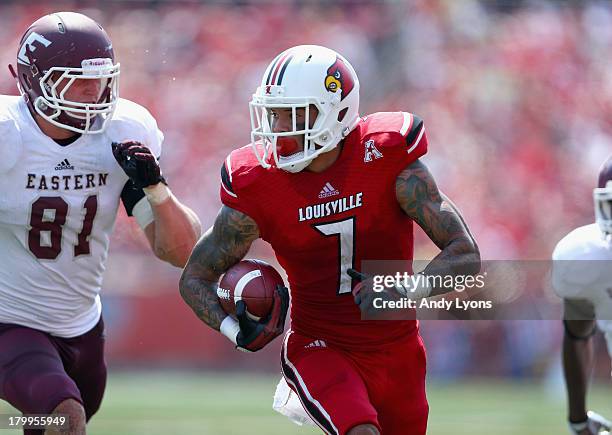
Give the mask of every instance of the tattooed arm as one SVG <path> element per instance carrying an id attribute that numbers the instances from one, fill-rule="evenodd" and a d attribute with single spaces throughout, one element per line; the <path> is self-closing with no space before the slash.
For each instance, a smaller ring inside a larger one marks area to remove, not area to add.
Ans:
<path id="1" fill-rule="evenodd" d="M 242 213 L 226 206 L 222 206 L 212 227 L 203 235 L 194 248 L 182 274 L 179 285 L 182 298 L 191 308 L 199 319 L 218 331 L 222 321 L 227 315 L 220 306 L 216 292 L 220 276 L 245 256 L 254 240 L 259 237 L 259 230 L 254 220 Z"/>
<path id="2" fill-rule="evenodd" d="M 396 196 L 401 209 L 420 226 L 441 251 L 428 265 L 423 272 L 427 275 L 470 275 L 478 273 L 480 266 L 480 254 L 476 242 L 459 211 L 449 198 L 439 191 L 434 179 L 425 165 L 417 160 L 404 169 L 398 176 L 396 180 Z M 435 288 L 430 295 L 435 295 L 447 292 L 451 289 L 439 289 Z"/>

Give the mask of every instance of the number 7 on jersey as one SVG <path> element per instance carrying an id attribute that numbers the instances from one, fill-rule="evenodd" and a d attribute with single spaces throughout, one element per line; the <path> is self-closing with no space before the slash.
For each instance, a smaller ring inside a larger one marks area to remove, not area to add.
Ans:
<path id="1" fill-rule="evenodd" d="M 340 295 L 352 292 L 352 279 L 347 273 L 348 268 L 355 268 L 354 262 L 355 244 L 355 232 L 356 218 L 353 216 L 348 219 L 321 224 L 313 225 L 314 228 L 326 237 L 337 237 L 339 247 L 338 251 L 339 256 L 338 287 L 337 294 Z"/>

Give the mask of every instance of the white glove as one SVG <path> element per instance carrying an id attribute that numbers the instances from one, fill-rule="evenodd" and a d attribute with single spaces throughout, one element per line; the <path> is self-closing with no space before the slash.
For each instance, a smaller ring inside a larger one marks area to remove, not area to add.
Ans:
<path id="1" fill-rule="evenodd" d="M 611 422 L 602 416 L 592 411 L 587 411 L 587 420 L 579 423 L 569 423 L 570 433 L 574 435 L 586 435 L 609 434 L 612 424 Z"/>

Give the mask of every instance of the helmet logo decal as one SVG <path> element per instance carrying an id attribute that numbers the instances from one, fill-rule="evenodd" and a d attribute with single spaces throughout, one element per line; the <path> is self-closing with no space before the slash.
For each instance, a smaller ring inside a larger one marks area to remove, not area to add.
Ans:
<path id="1" fill-rule="evenodd" d="M 21 46 L 18 54 L 17 61 L 22 64 L 26 65 L 30 65 L 30 53 L 36 50 L 35 41 L 41 44 L 45 47 L 51 46 L 51 42 L 43 36 L 35 32 L 31 32 Z"/>
<path id="2" fill-rule="evenodd" d="M 340 57 L 337 57 L 335 62 L 328 68 L 324 83 L 326 89 L 330 92 L 335 93 L 339 90 L 341 93 L 341 100 L 343 100 L 352 90 L 354 86 L 354 81 L 350 71 L 344 62 Z"/>

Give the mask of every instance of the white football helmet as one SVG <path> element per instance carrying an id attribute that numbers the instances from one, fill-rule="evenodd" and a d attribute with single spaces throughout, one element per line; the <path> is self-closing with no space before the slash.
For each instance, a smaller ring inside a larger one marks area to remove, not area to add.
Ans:
<path id="1" fill-rule="evenodd" d="M 249 105 L 252 129 L 251 134 L 251 145 L 261 165 L 266 168 L 273 166 L 294 173 L 303 170 L 317 156 L 331 150 L 356 127 L 359 119 L 359 82 L 354 69 L 348 61 L 335 51 L 321 46 L 311 45 L 303 45 L 291 48 L 278 55 L 269 65 L 264 74 L 260 85 L 255 92 Z M 280 156 L 277 149 L 277 138 L 304 135 L 304 149 L 287 156 Z M 292 113 L 292 131 L 272 132 L 271 112 L 275 109 L 290 109 Z M 310 104 L 318 109 L 317 117 L 311 129 L 308 117 Z M 303 109 L 305 114 L 305 122 L 303 126 L 298 125 L 296 117 L 298 109 Z"/>

